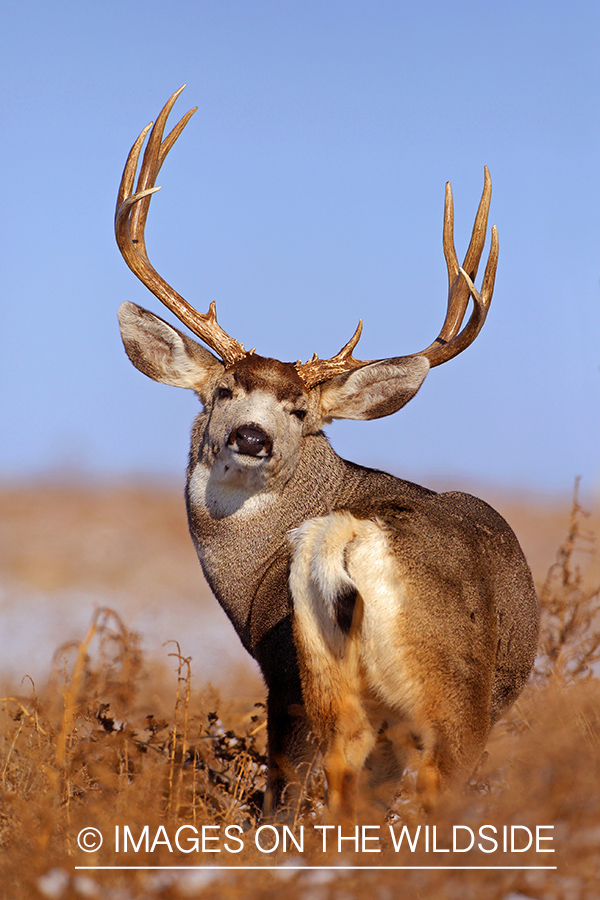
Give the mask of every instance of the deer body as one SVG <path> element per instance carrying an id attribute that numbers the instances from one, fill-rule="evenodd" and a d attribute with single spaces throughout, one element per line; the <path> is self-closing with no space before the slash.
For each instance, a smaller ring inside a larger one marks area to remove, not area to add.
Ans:
<path id="1" fill-rule="evenodd" d="M 395 412 L 415 395 L 431 367 L 447 360 L 470 344 L 483 324 L 493 288 L 497 251 L 495 231 L 481 296 L 472 285 L 483 247 L 490 194 L 488 175 L 465 265 L 459 269 L 451 237 L 452 197 L 447 192 L 444 243 L 449 275 L 449 310 L 440 336 L 428 349 L 412 356 L 364 362 L 351 357 L 361 329 L 334 359 L 286 364 L 248 352 L 218 326 L 213 305 L 206 315 L 197 313 L 159 277 L 147 260 L 143 230 L 157 171 L 191 113 L 163 140 L 164 124 L 177 93 L 162 111 L 150 137 L 136 191 L 131 193 L 144 131 L 132 149 L 118 197 L 116 237 L 130 267 L 218 356 L 153 314 L 128 302 L 118 312 L 126 351 L 137 368 L 153 379 L 196 391 L 203 407 L 193 426 L 185 495 L 190 531 L 206 578 L 245 646 L 259 664 L 267 686 L 269 773 L 265 812 L 273 815 L 297 801 L 299 786 L 320 747 L 323 752 L 331 811 L 352 818 L 359 774 L 386 730 L 398 738 L 394 774 L 402 773 L 405 744 L 416 744 L 423 754 L 416 785 L 426 806 L 447 783 L 469 774 L 481 755 L 491 726 L 520 693 L 531 670 L 537 646 L 538 607 L 530 573 L 514 533 L 502 518 L 483 502 L 462 493 L 439 494 L 387 474 L 340 459 L 321 430 L 333 418 L 371 419 Z M 460 330 L 470 295 L 476 304 L 468 324 Z"/>
<path id="2" fill-rule="evenodd" d="M 277 774 L 270 803 L 277 806 L 284 788 L 314 756 L 311 732 L 326 746 L 334 733 L 340 741 L 340 711 L 350 704 L 348 727 L 354 732 L 362 712 L 364 732 L 357 758 L 339 765 L 357 776 L 374 745 L 381 723 L 395 713 L 436 759 L 439 755 L 444 781 L 475 766 L 492 725 L 520 693 L 532 666 L 537 637 L 536 600 L 527 566 L 511 529 L 489 506 L 465 494 L 438 494 L 378 471 L 366 469 L 338 458 L 322 433 L 303 440 L 299 461 L 289 481 L 275 493 L 250 498 L 232 513 L 215 517 L 215 502 L 206 502 L 207 474 L 199 474 L 193 446 L 186 493 L 191 534 L 207 580 L 248 651 L 258 660 L 269 688 L 271 771 Z M 360 660 L 352 665 L 351 686 L 343 671 L 353 639 L 352 628 L 360 629 Z M 333 801 L 335 779 L 331 763 L 328 772 L 330 804 L 352 807 L 355 793 Z M 377 702 L 373 717 L 366 714 L 365 701 Z M 301 652 L 298 672 L 292 631 Z M 371 596 L 370 585 L 378 579 L 384 583 Z M 308 720 L 297 707 L 304 702 L 308 707 Z"/>

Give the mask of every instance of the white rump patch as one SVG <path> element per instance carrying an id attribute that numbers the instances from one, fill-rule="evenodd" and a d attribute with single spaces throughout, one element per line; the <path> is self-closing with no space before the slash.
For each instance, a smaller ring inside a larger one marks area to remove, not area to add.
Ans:
<path id="1" fill-rule="evenodd" d="M 399 565 L 392 552 L 383 526 L 378 521 L 357 519 L 348 512 L 341 511 L 307 521 L 289 534 L 293 555 L 289 581 L 294 603 L 295 626 L 307 667 L 323 674 L 335 668 L 335 660 L 343 661 L 351 642 L 355 644 L 362 676 L 372 698 L 396 710 L 407 712 L 413 708 L 419 692 L 416 679 L 411 678 L 409 662 L 406 658 L 404 635 L 407 625 L 406 611 L 409 598 Z M 353 586 L 358 591 L 360 607 L 349 635 L 340 628 L 336 616 L 336 599 Z"/>

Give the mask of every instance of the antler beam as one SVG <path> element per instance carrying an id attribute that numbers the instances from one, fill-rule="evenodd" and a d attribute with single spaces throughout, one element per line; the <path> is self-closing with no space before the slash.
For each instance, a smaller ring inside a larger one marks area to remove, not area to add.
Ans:
<path id="1" fill-rule="evenodd" d="M 154 123 L 150 123 L 141 133 L 133 145 L 127 159 L 119 189 L 115 217 L 115 234 L 120 251 L 128 266 L 150 291 L 194 333 L 218 354 L 226 364 L 230 365 L 247 355 L 243 345 L 226 333 L 217 322 L 215 303 L 211 303 L 208 313 L 201 314 L 188 303 L 160 276 L 149 262 L 145 242 L 145 225 L 152 195 L 161 188 L 155 185 L 156 179 L 166 157 L 197 108 L 188 111 L 163 141 L 163 135 L 168 116 L 185 85 L 170 97 Z M 150 132 L 137 183 L 134 190 L 135 177 L 143 143 L 149 131 Z"/>

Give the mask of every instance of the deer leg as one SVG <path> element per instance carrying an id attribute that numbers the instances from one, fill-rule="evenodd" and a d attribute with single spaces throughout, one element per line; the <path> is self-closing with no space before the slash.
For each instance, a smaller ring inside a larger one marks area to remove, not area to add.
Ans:
<path id="1" fill-rule="evenodd" d="M 282 697 L 277 689 L 269 691 L 267 706 L 268 716 L 268 768 L 267 783 L 263 808 L 263 818 L 284 822 L 293 821 L 298 814 L 305 786 L 318 752 L 318 745 L 313 736 L 301 703 L 286 704 L 286 697 Z"/>
<path id="2" fill-rule="evenodd" d="M 414 749 L 414 739 L 406 722 L 402 720 L 398 723 L 394 722 L 391 726 L 385 720 L 377 733 L 376 742 L 365 763 L 365 768 L 368 775 L 367 783 L 371 802 L 379 808 L 387 811 L 397 794 L 399 784 L 405 772 L 410 751 Z"/>
<path id="3" fill-rule="evenodd" d="M 434 758 L 425 758 L 418 769 L 417 777 L 416 788 L 421 807 L 426 814 L 430 814 L 435 807 L 437 801 L 442 789 L 443 780 L 439 765 Z"/>
<path id="4" fill-rule="evenodd" d="M 327 781 L 328 806 L 330 819 L 349 824 L 355 824 L 357 818 L 358 780 L 366 760 L 376 741 L 376 734 L 360 701 L 359 697 L 350 695 L 344 698 L 337 711 L 333 726 L 334 731 L 324 755 L 324 768 Z"/>
<path id="5" fill-rule="evenodd" d="M 488 728 L 480 728 L 478 734 L 475 726 L 467 721 L 463 723 L 463 727 L 450 737 L 442 727 L 438 727 L 423 743 L 423 758 L 418 770 L 416 788 L 423 809 L 427 814 L 433 811 L 442 792 L 452 784 L 457 784 L 467 779 L 475 768 L 483 751 Z"/>
<path id="6" fill-rule="evenodd" d="M 263 808 L 263 817 L 284 823 L 295 818 L 298 813 L 304 787 L 318 753 L 318 744 L 313 734 L 305 712 L 295 647 L 293 641 L 290 617 L 280 621 L 263 639 L 257 649 L 256 657 L 268 688 L 267 703 L 267 745 L 268 767 L 267 784 Z"/>

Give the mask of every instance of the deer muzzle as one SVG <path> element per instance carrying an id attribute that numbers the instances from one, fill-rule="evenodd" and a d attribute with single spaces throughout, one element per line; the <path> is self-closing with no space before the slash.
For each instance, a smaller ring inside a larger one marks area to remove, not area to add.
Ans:
<path id="1" fill-rule="evenodd" d="M 256 457 L 266 457 L 271 455 L 273 443 L 271 437 L 261 428 L 254 424 L 246 424 L 233 429 L 229 436 L 228 443 L 235 451 L 241 454 Z"/>

